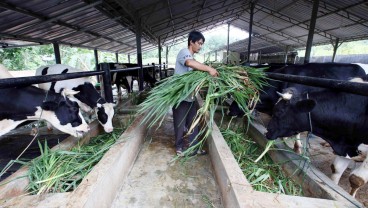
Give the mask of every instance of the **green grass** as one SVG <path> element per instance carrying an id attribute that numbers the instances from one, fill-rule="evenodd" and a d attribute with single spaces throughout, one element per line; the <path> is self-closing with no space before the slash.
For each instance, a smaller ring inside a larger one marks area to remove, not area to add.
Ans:
<path id="1" fill-rule="evenodd" d="M 186 155 L 192 152 L 193 148 L 202 147 L 206 138 L 211 134 L 214 121 L 214 116 L 217 106 L 222 103 L 230 96 L 239 104 L 241 109 L 244 111 L 246 116 L 250 119 L 251 112 L 259 98 L 259 91 L 266 83 L 265 76 L 262 69 L 258 69 L 242 66 L 227 66 L 221 65 L 214 66 L 219 73 L 219 77 L 212 77 L 209 73 L 196 70 L 191 71 L 181 75 L 175 75 L 159 82 L 158 85 L 151 90 L 146 100 L 139 105 L 138 114 L 147 113 L 142 123 L 147 122 L 149 128 L 155 126 L 160 127 L 166 114 L 172 107 L 176 107 L 185 99 L 190 96 L 193 97 L 202 90 L 206 91 L 203 105 L 198 109 L 197 114 L 192 124 L 189 128 L 189 133 L 196 126 L 200 126 L 199 135 L 195 138 L 199 141 L 196 146 L 192 146 L 185 151 Z"/>
<path id="2" fill-rule="evenodd" d="M 55 193 L 72 191 L 76 189 L 83 179 L 93 168 L 100 160 L 104 155 L 118 140 L 123 131 L 128 127 L 133 120 L 131 117 L 126 124 L 122 124 L 120 129 L 115 127 L 113 132 L 102 134 L 92 138 L 88 144 L 76 146 L 69 151 L 61 150 L 51 150 L 48 146 L 46 142 L 43 145 L 39 143 L 41 154 L 39 157 L 25 164 L 29 167 L 28 173 L 29 183 L 27 187 L 27 191 L 32 194 Z"/>
<path id="3" fill-rule="evenodd" d="M 247 179 L 255 190 L 264 192 L 275 193 L 280 193 L 289 195 L 293 195 L 302 196 L 303 194 L 302 187 L 298 184 L 294 182 L 284 174 L 279 164 L 275 164 L 272 160 L 268 154 L 266 154 L 260 158 L 258 162 L 255 162 L 256 160 L 263 151 L 255 142 L 245 135 L 241 128 L 238 128 L 234 130 L 222 128 L 221 132 L 224 137 L 240 167 Z"/>

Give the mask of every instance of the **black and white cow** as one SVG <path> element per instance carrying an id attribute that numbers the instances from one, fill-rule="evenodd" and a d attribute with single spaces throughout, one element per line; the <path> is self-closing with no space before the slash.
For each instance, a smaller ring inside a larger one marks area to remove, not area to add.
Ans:
<path id="1" fill-rule="evenodd" d="M 133 81 L 138 79 L 138 69 L 136 70 L 128 70 L 115 73 L 111 73 L 111 83 L 116 85 L 119 99 L 121 98 L 121 87 L 125 86 L 124 87 L 130 94 L 133 90 Z M 154 87 L 157 80 L 152 76 L 151 75 L 147 69 L 143 69 L 143 81 L 149 84 L 150 87 Z M 133 67 L 138 67 L 138 64 L 120 63 L 119 64 L 115 63 L 109 63 L 110 65 L 110 69 L 121 69 Z"/>
<path id="2" fill-rule="evenodd" d="M 307 93 L 295 88 L 287 88 L 279 95 L 282 97 L 275 106 L 273 111 L 272 118 L 267 127 L 266 137 L 271 140 L 281 137 L 288 137 L 304 131 L 312 131 L 313 134 L 318 136 L 328 142 L 337 156 L 331 167 L 333 173 L 331 177 L 334 182 L 338 184 L 342 174 L 348 166 L 351 158 L 359 161 L 366 160 L 361 154 L 366 155 L 368 140 L 368 97 L 340 92 L 328 89 L 317 91 L 309 92 L 307 97 Z M 354 196 L 358 188 L 367 183 L 368 175 L 368 169 L 367 164 L 363 163 L 363 166 L 352 173 L 350 177 L 352 188 L 351 194 Z M 310 111 L 310 121 L 308 116 Z"/>
<path id="3" fill-rule="evenodd" d="M 302 65 L 293 65 L 285 66 L 280 68 L 280 65 L 273 65 L 268 69 L 264 72 L 269 72 L 302 76 L 321 78 L 335 79 L 340 80 L 348 80 L 354 77 L 362 77 L 366 75 L 364 69 L 360 66 L 356 64 L 336 63 L 310 63 Z M 277 92 L 281 92 L 284 88 L 292 87 L 296 88 L 302 92 L 319 91 L 325 89 L 322 88 L 287 82 L 283 82 L 275 80 L 268 80 L 269 86 L 265 86 L 260 93 L 260 100 L 256 106 L 256 110 L 267 114 L 272 115 L 272 111 L 273 107 L 279 98 Z M 232 104 L 229 108 L 229 116 L 241 116 L 245 113 L 240 109 L 236 103 L 232 103 Z"/>
<path id="4" fill-rule="evenodd" d="M 114 103 L 108 103 L 101 96 L 95 88 L 90 79 L 85 77 L 81 77 L 83 78 L 78 78 L 69 80 L 57 81 L 54 87 L 56 92 L 60 92 L 63 88 L 75 90 L 79 92 L 69 99 L 77 102 L 82 110 L 85 112 L 91 113 L 95 112 L 97 118 L 100 123 L 104 128 L 105 132 L 112 132 L 113 130 L 112 119 L 114 115 Z M 69 73 L 82 72 L 82 70 L 77 69 L 67 65 L 59 64 L 44 66 L 37 69 L 36 71 L 36 75 L 43 75 L 58 74 Z M 46 90 L 50 89 L 50 83 L 39 84 L 39 87 Z"/>
<path id="5" fill-rule="evenodd" d="M 81 114 L 77 103 L 72 101 L 67 98 L 68 95 L 74 95 L 78 92 L 66 89 L 62 89 L 61 93 L 56 93 L 51 91 L 47 92 L 34 86 L 29 86 L 25 87 L 19 87 L 3 89 L 0 89 L 0 136 L 7 133 L 18 126 L 20 124 L 28 120 L 38 120 L 43 119 L 49 122 L 59 130 L 74 136 L 76 137 L 80 137 L 85 133 L 89 131 L 89 127 L 86 123 Z"/>
<path id="6" fill-rule="evenodd" d="M 312 77 L 321 78 L 325 78 L 343 80 L 348 80 L 354 77 L 364 77 L 366 74 L 364 70 L 361 66 L 355 64 L 337 63 L 308 63 L 310 64 L 298 65 L 291 65 L 282 67 L 279 65 L 273 65 L 265 71 L 268 72 L 295 75 Z M 260 102 L 258 102 L 255 108 L 257 111 L 268 114 L 268 115 L 272 115 L 272 110 L 279 97 L 277 93 L 288 87 L 293 87 L 297 89 L 301 92 L 308 92 L 324 90 L 324 88 L 322 88 L 287 82 L 283 82 L 274 80 L 269 80 L 268 82 L 270 86 L 265 86 L 260 93 Z M 233 116 L 241 116 L 245 113 L 238 107 L 237 103 L 233 102 L 230 106 L 228 115 Z M 296 138 L 294 146 L 294 151 L 299 154 L 301 153 L 302 145 L 300 141 L 300 135 L 296 135 Z"/>

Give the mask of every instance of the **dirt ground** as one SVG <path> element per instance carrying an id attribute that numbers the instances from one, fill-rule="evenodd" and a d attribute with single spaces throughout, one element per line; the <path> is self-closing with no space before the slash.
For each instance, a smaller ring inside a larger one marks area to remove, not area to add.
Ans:
<path id="1" fill-rule="evenodd" d="M 323 173 L 329 177 L 331 176 L 332 172 L 330 166 L 334 160 L 336 156 L 334 155 L 331 147 L 325 147 L 326 142 L 322 139 L 318 137 L 313 135 L 309 141 L 309 153 L 310 151 L 312 165 L 318 169 Z M 349 175 L 352 170 L 360 165 L 359 163 L 352 162 L 348 169 L 344 173 L 340 179 L 339 186 L 343 188 L 346 192 L 350 193 L 351 187 L 350 189 Z M 368 196 L 367 198 L 368 190 L 368 184 L 366 184 L 356 193 L 356 199 L 367 207 L 368 207 Z M 270 119 L 267 115 L 260 113 L 260 118 L 262 118 L 262 122 L 266 125 Z M 303 133 L 301 136 L 303 140 L 303 144 L 305 144 L 306 133 Z M 288 142 L 288 144 L 292 149 L 293 142 Z"/>
<path id="2" fill-rule="evenodd" d="M 158 130 L 151 132 L 147 138 L 129 175 L 122 186 L 113 203 L 112 207 L 202 207 L 223 207 L 214 175 L 212 169 L 212 165 L 209 156 L 195 156 L 186 161 L 181 160 L 171 161 L 175 158 L 174 137 L 172 114 L 169 113 L 162 125 Z"/>

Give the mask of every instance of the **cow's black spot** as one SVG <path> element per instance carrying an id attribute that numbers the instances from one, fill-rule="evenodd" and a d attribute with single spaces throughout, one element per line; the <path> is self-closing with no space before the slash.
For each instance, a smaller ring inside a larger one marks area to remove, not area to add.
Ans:
<path id="1" fill-rule="evenodd" d="M 104 108 L 103 107 L 99 107 L 98 109 L 97 107 L 97 113 L 98 119 L 102 124 L 106 124 L 108 119 L 108 115 L 106 113 Z"/>
<path id="2" fill-rule="evenodd" d="M 62 74 L 64 74 L 68 72 L 68 69 L 64 69 L 61 73 Z"/>
<path id="3" fill-rule="evenodd" d="M 50 67 L 46 67 L 42 70 L 41 74 L 44 75 L 46 75 L 48 72 L 48 68 Z"/>

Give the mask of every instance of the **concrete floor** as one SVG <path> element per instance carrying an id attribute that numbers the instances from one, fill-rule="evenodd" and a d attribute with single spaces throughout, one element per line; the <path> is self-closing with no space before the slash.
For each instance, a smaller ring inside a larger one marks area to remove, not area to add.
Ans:
<path id="1" fill-rule="evenodd" d="M 180 160 L 172 161 L 175 156 L 173 123 L 172 114 L 169 112 L 161 127 L 155 131 L 152 131 L 146 140 L 130 173 L 117 194 L 112 206 L 117 208 L 126 207 L 208 207 L 223 207 L 221 201 L 220 195 L 213 172 L 211 162 L 209 156 L 195 156 L 186 161 Z"/>

